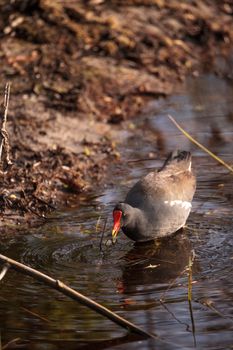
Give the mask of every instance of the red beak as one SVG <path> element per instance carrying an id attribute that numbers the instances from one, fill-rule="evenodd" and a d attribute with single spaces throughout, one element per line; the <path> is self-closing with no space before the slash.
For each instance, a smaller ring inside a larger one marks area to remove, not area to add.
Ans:
<path id="1" fill-rule="evenodd" d="M 120 229 L 120 223 L 122 215 L 122 211 L 118 210 L 114 210 L 113 213 L 114 227 L 113 225 L 112 236 L 113 240 L 115 240 L 118 233 Z"/>

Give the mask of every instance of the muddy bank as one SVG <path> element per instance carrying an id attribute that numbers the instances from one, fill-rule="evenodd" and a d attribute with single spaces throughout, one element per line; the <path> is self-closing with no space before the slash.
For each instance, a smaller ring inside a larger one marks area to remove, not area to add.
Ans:
<path id="1" fill-rule="evenodd" d="M 0 75 L 0 88 L 3 93 L 5 81 L 10 81 L 12 86 L 7 128 L 10 135 L 13 165 L 10 169 L 1 173 L 0 199 L 3 225 L 10 221 L 21 222 L 28 218 L 41 216 L 58 206 L 70 205 L 76 201 L 80 193 L 105 180 L 110 162 L 118 162 L 120 157 L 116 147 L 122 136 L 122 130 L 133 128 L 132 118 L 138 114 L 148 100 L 166 96 L 172 93 L 188 74 L 196 76 L 211 66 L 218 73 L 232 78 L 230 69 L 227 65 L 227 58 L 232 47 L 233 35 L 233 6 L 231 1 L 194 1 L 190 3 L 183 1 L 136 1 L 105 1 L 101 0 L 81 1 L 57 1 L 35 0 L 22 2 L 16 0 L 10 3 L 6 1 L 1 1 L 0 34 L 0 52 L 1 56 Z"/>

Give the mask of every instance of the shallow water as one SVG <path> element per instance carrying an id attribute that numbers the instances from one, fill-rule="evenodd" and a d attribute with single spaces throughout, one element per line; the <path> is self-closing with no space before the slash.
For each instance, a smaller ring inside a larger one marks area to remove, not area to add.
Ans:
<path id="1" fill-rule="evenodd" d="M 28 277 L 10 271 L 1 283 L 0 304 L 0 319 L 2 344 L 18 337 L 22 348 L 33 349 L 121 349 L 187 349 L 195 346 L 199 349 L 233 349 L 233 220 L 232 216 L 233 198 L 232 174 L 189 142 L 168 120 L 167 114 L 174 116 L 191 134 L 230 164 L 232 160 L 233 146 L 233 85 L 209 75 L 195 80 L 188 80 L 184 90 L 168 99 L 154 102 L 150 107 L 150 113 L 138 119 L 134 135 L 129 137 L 121 150 L 122 162 L 114 166 L 112 183 L 101 193 L 94 193 L 82 199 L 76 209 L 57 213 L 44 225 L 25 236 L 5 241 L 0 253 L 7 255 L 63 281 L 84 294 L 103 304 L 147 331 L 158 335 L 158 340 L 140 340 L 106 319 Z M 111 226 L 111 213 L 114 203 L 123 198 L 127 190 L 139 178 L 150 170 L 161 165 L 161 161 L 155 160 L 139 161 L 150 156 L 159 159 L 174 148 L 191 150 L 198 184 L 192 211 L 185 230 L 164 241 L 137 246 L 120 233 L 117 245 L 100 247 L 100 239 L 104 224 L 104 218 L 108 217 L 105 242 Z M 185 270 L 194 250 L 195 256 L 193 267 L 193 299 L 192 304 L 193 322 L 187 298 L 187 274 Z"/>

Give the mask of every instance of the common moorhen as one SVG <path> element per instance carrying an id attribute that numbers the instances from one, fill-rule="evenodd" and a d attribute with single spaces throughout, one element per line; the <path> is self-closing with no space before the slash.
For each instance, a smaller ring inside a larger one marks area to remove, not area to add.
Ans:
<path id="1" fill-rule="evenodd" d="M 196 187 L 196 180 L 191 169 L 191 156 L 190 152 L 184 151 L 175 151 L 169 155 L 161 169 L 149 173 L 135 184 L 128 193 L 124 202 L 121 202 L 116 205 L 113 211 L 114 226 L 112 231 L 112 235 L 114 242 L 120 229 L 130 238 L 135 241 L 146 241 L 153 240 L 159 237 L 167 236 L 177 231 L 185 225 L 187 219 L 191 209 L 191 203 Z"/>

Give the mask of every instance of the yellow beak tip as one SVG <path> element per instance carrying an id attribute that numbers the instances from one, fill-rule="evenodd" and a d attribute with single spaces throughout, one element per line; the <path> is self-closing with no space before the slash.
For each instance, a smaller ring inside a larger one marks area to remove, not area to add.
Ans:
<path id="1" fill-rule="evenodd" d="M 117 238 L 118 230 L 113 229 L 112 232 L 112 239 L 113 243 L 115 243 Z"/>

